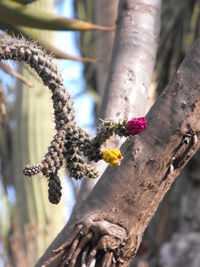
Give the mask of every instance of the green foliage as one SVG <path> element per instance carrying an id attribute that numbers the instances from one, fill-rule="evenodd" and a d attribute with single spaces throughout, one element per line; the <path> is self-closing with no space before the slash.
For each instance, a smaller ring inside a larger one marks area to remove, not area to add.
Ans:
<path id="1" fill-rule="evenodd" d="M 85 62 L 97 63 L 98 61 L 92 58 L 83 58 L 70 55 L 61 51 L 55 47 L 51 45 L 48 41 L 46 41 L 38 34 L 29 30 L 28 28 L 33 28 L 42 30 L 65 31 L 94 31 L 92 30 L 109 31 L 114 29 L 110 27 L 105 27 L 81 20 L 75 19 L 71 19 L 55 15 L 54 14 L 39 10 L 36 13 L 33 7 L 29 5 L 23 5 L 34 1 L 20 1 L 2 0 L 0 3 L 0 29 L 13 32 L 17 34 L 21 33 L 27 37 L 37 41 L 46 48 L 49 52 L 53 52 L 54 56 L 58 58 L 62 58 L 80 61 Z"/>
<path id="2" fill-rule="evenodd" d="M 79 20 L 74 19 L 70 19 L 42 11 L 35 12 L 35 10 L 31 8 L 9 0 L 2 0 L 0 3 L 0 17 L 1 21 L 5 24 L 9 24 L 11 23 L 18 26 L 23 26 L 33 28 L 49 30 L 62 31 L 66 31 L 70 30 L 77 31 L 100 30 L 108 31 L 112 29 L 105 27 L 86 22 Z M 12 23 L 10 19 L 10 18 L 12 18 Z"/>

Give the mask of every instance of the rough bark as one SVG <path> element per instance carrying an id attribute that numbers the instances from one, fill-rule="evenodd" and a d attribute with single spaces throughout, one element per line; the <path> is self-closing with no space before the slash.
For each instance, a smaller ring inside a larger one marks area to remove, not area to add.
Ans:
<path id="1" fill-rule="evenodd" d="M 150 266 L 154 266 L 159 263 L 159 267 L 173 267 L 186 266 L 195 267 L 200 266 L 199 248 L 200 242 L 199 230 L 200 222 L 199 210 L 200 208 L 200 197 L 199 162 L 199 149 L 198 151 L 181 174 L 167 196 L 162 203 L 151 224 L 151 227 L 148 231 L 148 235 L 146 235 L 146 239 L 150 236 L 150 242 L 152 246 L 152 252 L 154 252 L 154 257 L 149 259 Z M 158 235 L 154 238 L 149 235 L 149 232 L 154 233 L 160 227 Z"/>
<path id="2" fill-rule="evenodd" d="M 160 202 L 181 170 L 198 149 L 200 145 L 199 141 L 200 129 L 199 113 L 200 111 L 200 84 L 199 80 L 200 72 L 200 39 L 198 39 L 193 46 L 178 70 L 175 76 L 158 99 L 147 115 L 148 128 L 143 134 L 130 138 L 123 144 L 121 149 L 124 156 L 124 160 L 119 168 L 108 168 L 104 173 L 102 177 L 82 204 L 78 214 L 73 219 L 69 225 L 66 225 L 35 266 L 41 266 L 44 261 L 54 254 L 53 249 L 57 248 L 67 240 L 66 248 L 61 247 L 59 251 L 62 255 L 67 253 L 72 241 L 77 239 L 81 241 L 77 250 L 81 254 L 87 245 L 91 245 L 90 250 L 98 244 L 102 254 L 106 256 L 113 253 L 115 260 L 118 260 L 117 266 L 128 266 L 131 260 L 135 255 L 141 240 L 144 231 Z M 50 266 L 59 266 L 59 258 Z M 76 262 L 75 257 L 71 259 Z"/>
<path id="3" fill-rule="evenodd" d="M 99 116 L 103 119 L 108 118 L 117 119 L 127 117 L 129 118 L 135 116 L 144 116 L 150 87 L 155 60 L 158 43 L 158 39 L 160 27 L 160 10 L 161 0 L 121 0 L 119 3 L 116 32 L 115 37 L 108 77 L 105 90 L 101 94 L 103 97 L 99 111 Z M 79 206 L 81 201 L 83 201 L 98 180 L 84 180 L 77 200 L 76 211 Z M 109 144 L 109 146 L 117 148 L 122 144 L 122 140 L 115 138 Z M 105 168 L 105 164 L 101 163 L 96 164 L 99 171 L 101 174 Z"/>
<path id="4" fill-rule="evenodd" d="M 198 245 L 199 235 L 199 221 L 200 199 L 199 191 L 200 187 L 199 157 L 200 149 L 195 155 L 176 181 L 173 186 L 164 199 L 148 227 L 143 238 L 143 244 L 142 244 L 137 257 L 139 260 L 139 255 L 146 258 L 150 267 L 156 267 L 154 266 L 164 267 L 168 266 L 172 267 L 187 266 L 193 267 L 200 266 L 199 249 Z M 176 7 L 174 7 L 174 1 L 164 1 L 162 7 L 162 20 L 160 43 L 156 67 L 157 85 L 157 92 L 160 93 L 172 77 L 194 40 L 198 38 L 199 18 L 200 11 L 199 0 L 192 1 L 188 0 L 184 1 L 180 0 L 176 0 Z M 196 240 L 190 242 L 188 238 L 196 233 Z M 196 241 L 196 249 L 194 246 Z"/>

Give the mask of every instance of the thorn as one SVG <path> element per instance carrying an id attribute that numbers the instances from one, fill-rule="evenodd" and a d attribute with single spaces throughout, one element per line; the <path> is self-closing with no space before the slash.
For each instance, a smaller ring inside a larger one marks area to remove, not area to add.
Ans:
<path id="1" fill-rule="evenodd" d="M 169 173 L 172 174 L 173 174 L 174 170 L 174 168 L 173 164 L 170 164 L 169 169 Z"/>
<path id="2" fill-rule="evenodd" d="M 198 143 L 198 139 L 197 134 L 194 134 L 193 137 L 193 143 L 196 144 Z"/>
<path id="3" fill-rule="evenodd" d="M 189 140 L 190 140 L 189 136 L 188 136 L 184 137 L 184 138 L 182 142 L 182 143 L 187 145 L 188 143 L 189 145 Z"/>
<path id="4" fill-rule="evenodd" d="M 186 133 L 183 138 L 182 143 L 188 145 L 192 136 L 192 134 L 190 133 Z"/>
<path id="5" fill-rule="evenodd" d="M 89 267 L 95 267 L 96 263 L 96 259 L 94 258 L 91 263 Z"/>
<path id="6" fill-rule="evenodd" d="M 120 263 L 124 263 L 124 260 L 122 258 L 118 258 L 117 262 L 118 261 Z"/>

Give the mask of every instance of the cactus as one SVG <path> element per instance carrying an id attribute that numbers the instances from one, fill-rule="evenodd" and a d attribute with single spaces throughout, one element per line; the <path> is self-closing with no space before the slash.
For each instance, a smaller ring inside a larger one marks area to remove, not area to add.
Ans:
<path id="1" fill-rule="evenodd" d="M 96 178 L 98 174 L 94 167 L 88 165 L 83 157 L 84 156 L 90 161 L 94 161 L 96 162 L 104 158 L 101 149 L 101 145 L 109 139 L 113 134 L 126 137 L 130 135 L 136 134 L 144 130 L 146 126 L 146 122 L 145 118 L 137 118 L 136 131 L 132 131 L 126 126 L 136 127 L 130 123 L 132 122 L 127 120 L 116 122 L 111 120 L 103 121 L 96 134 L 93 138 L 75 123 L 75 116 L 71 97 L 63 85 L 63 81 L 60 73 L 52 58 L 44 49 L 40 47 L 34 42 L 29 41 L 24 38 L 19 39 L 6 36 L 0 39 L 0 60 L 6 60 L 11 59 L 25 62 L 32 68 L 33 68 L 40 77 L 45 85 L 51 90 L 55 120 L 55 128 L 57 132 L 52 141 L 44 158 L 41 163 L 25 167 L 23 171 L 25 176 L 32 176 L 40 172 L 48 179 L 49 193 L 49 198 L 50 202 L 56 204 L 60 201 L 61 193 L 61 187 L 58 175 L 58 171 L 62 165 L 65 159 L 70 176 L 79 179 L 85 176 L 92 178 Z M 141 122 L 143 126 L 140 130 L 140 122 Z M 120 165 L 119 161 L 117 165 Z"/>

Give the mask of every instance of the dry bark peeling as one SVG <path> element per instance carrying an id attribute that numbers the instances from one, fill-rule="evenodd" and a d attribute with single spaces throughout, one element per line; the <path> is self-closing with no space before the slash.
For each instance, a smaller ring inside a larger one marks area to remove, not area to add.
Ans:
<path id="1" fill-rule="evenodd" d="M 62 266 L 64 259 L 68 258 L 67 266 L 81 266 L 80 259 L 87 265 L 92 256 L 96 260 L 97 266 L 128 266 L 131 260 L 135 255 L 141 241 L 143 233 L 154 213 L 158 205 L 183 167 L 194 154 L 200 146 L 200 122 L 199 118 L 200 108 L 200 39 L 198 39 L 193 46 L 178 70 L 175 76 L 163 92 L 149 112 L 147 116 L 148 127 L 146 131 L 139 136 L 131 137 L 123 144 L 121 148 L 124 158 L 120 168 L 114 168 L 108 167 L 100 180 L 96 185 L 82 204 L 80 208 L 68 225 L 66 225 L 35 266 L 48 266 L 47 262 L 51 258 L 60 253 L 60 255 L 49 266 Z"/>

